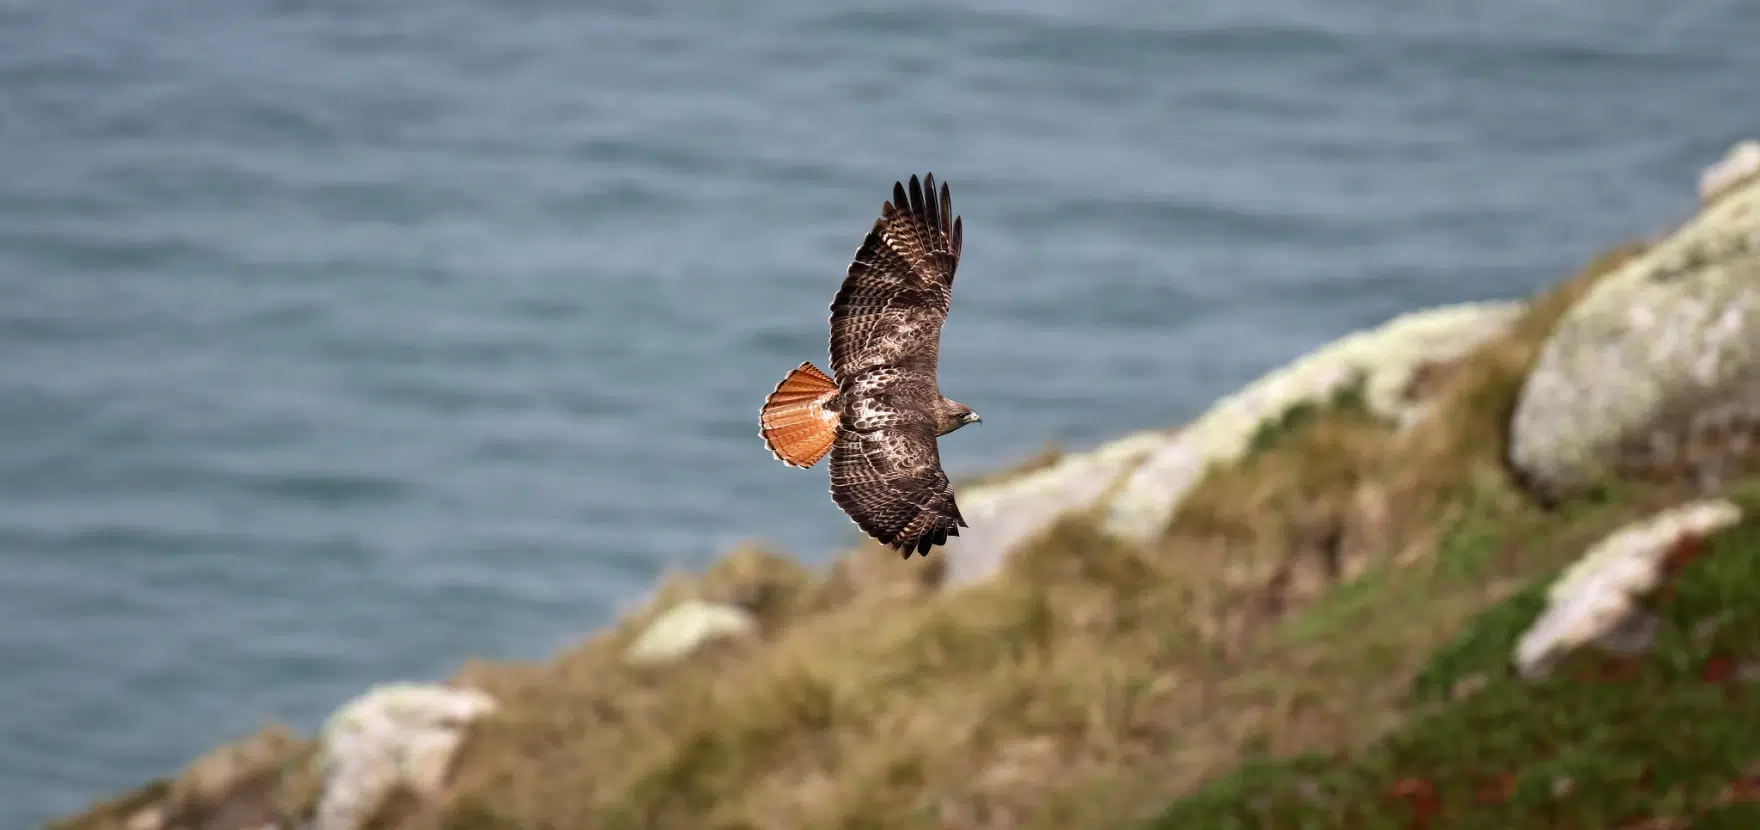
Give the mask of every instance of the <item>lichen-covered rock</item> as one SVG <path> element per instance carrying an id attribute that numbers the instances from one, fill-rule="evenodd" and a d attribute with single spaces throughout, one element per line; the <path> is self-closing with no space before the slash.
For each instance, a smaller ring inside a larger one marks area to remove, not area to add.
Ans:
<path id="1" fill-rule="evenodd" d="M 403 789 L 421 798 L 439 791 L 470 722 L 497 709 L 495 701 L 482 691 L 424 684 L 389 684 L 375 687 L 342 707 L 327 721 L 322 732 L 319 761 L 324 784 L 311 830 L 359 830 L 371 821 L 395 790 Z"/>
<path id="2" fill-rule="evenodd" d="M 693 652 L 711 640 L 748 635 L 757 629 L 757 622 L 750 612 L 738 607 L 718 604 L 693 599 L 682 602 L 667 611 L 649 625 L 628 649 L 626 659 L 632 663 L 653 664 L 670 662 Z"/>
<path id="3" fill-rule="evenodd" d="M 1760 175 L 1760 142 L 1750 139 L 1738 143 L 1731 148 L 1722 159 L 1703 170 L 1699 182 L 1699 194 L 1702 202 L 1707 203 L 1742 182 Z"/>
<path id="4" fill-rule="evenodd" d="M 1670 237 L 1605 277 L 1565 315 L 1544 346 L 1519 398 L 1511 426 L 1510 460 L 1542 492 L 1563 497 L 1613 472 L 1668 471 L 1681 475 L 1715 475 L 1728 449 L 1743 450 L 1760 418 L 1760 179 L 1752 179 L 1717 200 Z"/>
<path id="5" fill-rule="evenodd" d="M 1541 677 L 1563 655 L 1591 642 L 1611 651 L 1627 653 L 1643 649 L 1655 628 L 1654 621 L 1638 609 L 1637 602 L 1659 584 L 1668 553 L 1681 538 L 1704 537 L 1741 522 L 1740 507 L 1724 499 L 1691 503 L 1658 513 L 1642 522 L 1622 528 L 1594 546 L 1553 584 L 1548 593 L 1548 607 L 1517 643 L 1514 661 L 1520 673 L 1528 677 Z"/>

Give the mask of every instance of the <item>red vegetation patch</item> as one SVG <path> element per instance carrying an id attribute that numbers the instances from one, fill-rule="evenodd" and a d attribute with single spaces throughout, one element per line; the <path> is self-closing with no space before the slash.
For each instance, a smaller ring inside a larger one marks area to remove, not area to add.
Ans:
<path id="1" fill-rule="evenodd" d="M 1481 781 L 1475 789 L 1475 800 L 1482 805 L 1497 805 L 1505 801 L 1513 794 L 1515 787 L 1515 776 L 1509 772 L 1505 772 Z"/>
<path id="2" fill-rule="evenodd" d="M 1700 679 L 1707 683 L 1722 684 L 1729 680 L 1735 673 L 1736 663 L 1731 657 L 1718 655 L 1707 659 L 1700 673 Z"/>
<path id="3" fill-rule="evenodd" d="M 1591 661 L 1584 661 L 1572 674 L 1573 679 L 1585 683 L 1612 684 L 1624 684 L 1637 680 L 1644 667 L 1644 655 L 1605 655 Z"/>
<path id="4" fill-rule="evenodd" d="M 1410 830 L 1425 830 L 1429 825 L 1431 820 L 1440 810 L 1440 800 L 1433 785 L 1427 779 L 1417 778 L 1405 778 L 1400 780 L 1393 786 L 1391 794 L 1395 797 L 1405 799 L 1412 807 Z"/>
<path id="5" fill-rule="evenodd" d="M 1692 533 L 1688 533 L 1675 540 L 1662 557 L 1662 572 L 1668 574 L 1675 573 L 1706 553 L 1705 537 Z"/>
<path id="6" fill-rule="evenodd" d="M 1760 763 L 1745 771 L 1743 775 L 1724 788 L 1719 795 L 1719 800 L 1726 803 L 1735 802 L 1760 802 Z"/>

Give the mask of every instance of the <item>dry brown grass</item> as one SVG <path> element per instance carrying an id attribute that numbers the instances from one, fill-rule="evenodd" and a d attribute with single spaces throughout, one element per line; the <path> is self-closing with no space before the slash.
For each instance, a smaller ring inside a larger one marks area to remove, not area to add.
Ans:
<path id="1" fill-rule="evenodd" d="M 501 698 L 508 714 L 487 723 L 464 754 L 450 812 L 513 826 L 752 827 L 844 825 L 852 816 L 866 816 L 880 826 L 1014 826 L 1049 777 L 1118 767 L 1157 747 L 1145 701 L 1172 690 L 1156 684 L 1179 657 L 1176 633 L 1186 610 L 1155 587 L 1173 581 L 1139 553 L 1086 534 L 1077 523 L 1059 529 L 994 583 L 953 596 L 895 595 L 817 612 L 761 642 L 731 644 L 696 655 L 685 664 L 639 673 L 618 665 L 621 635 L 608 636 L 543 667 L 478 669 L 465 678 Z"/>
<path id="2" fill-rule="evenodd" d="M 234 829 L 255 828 L 310 809 L 316 799 L 320 782 L 313 763 L 317 747 L 313 741 L 301 739 L 282 725 L 270 723 L 253 734 L 217 748 L 190 763 L 175 776 L 157 780 L 95 805 L 81 814 L 49 825 L 48 830 L 139 830 L 143 827 Z"/>
<path id="3" fill-rule="evenodd" d="M 754 547 L 736 552 L 704 575 L 672 577 L 649 605 L 615 628 L 548 662 L 470 664 L 457 680 L 492 693 L 503 708 L 473 731 L 442 800 L 391 822 L 408 830 L 560 830 L 564 828 L 1054 828 L 1116 826 L 1247 757 L 1355 745 L 1399 722 L 1403 686 L 1424 657 L 1473 613 L 1503 596 L 1541 561 L 1509 550 L 1490 557 L 1489 569 L 1436 594 L 1433 583 L 1383 579 L 1391 570 L 1438 567 L 1428 553 L 1464 517 L 1492 512 L 1511 521 L 1546 521 L 1505 473 L 1502 457 L 1508 413 L 1540 342 L 1570 302 L 1633 250 L 1606 255 L 1569 282 L 1537 298 L 1507 335 L 1423 379 L 1434 414 L 1406 432 L 1394 431 L 1350 406 L 1327 409 L 1267 441 L 1247 463 L 1211 474 L 1182 506 L 1162 543 L 1143 550 L 1102 537 L 1081 516 L 1064 522 L 1009 560 L 996 580 L 954 593 L 937 592 L 942 556 L 907 566 L 876 548 L 863 549 L 818 574 Z M 688 595 L 753 609 L 762 623 L 759 637 L 713 645 L 672 666 L 642 668 L 625 665 L 620 654 L 653 616 Z"/>

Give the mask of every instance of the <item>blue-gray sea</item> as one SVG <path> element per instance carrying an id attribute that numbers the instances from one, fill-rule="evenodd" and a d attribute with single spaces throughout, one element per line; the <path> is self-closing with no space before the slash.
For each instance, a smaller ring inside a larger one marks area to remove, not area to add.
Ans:
<path id="1" fill-rule="evenodd" d="M 176 766 L 275 717 L 304 729 L 375 680 L 444 678 L 469 656 L 540 658 L 610 621 L 669 567 L 698 568 L 740 539 L 765 538 L 814 561 L 857 533 L 826 497 L 824 474 L 779 466 L 755 438 L 756 405 L 790 366 L 825 357 L 826 305 L 894 180 L 930 170 L 948 182 L 967 226 L 964 261 L 942 350 L 942 387 L 985 415 L 943 445 L 956 473 L 1008 462 L 1055 441 L 1072 448 L 1192 416 L 1217 397 L 1326 340 L 1424 305 L 1521 296 L 1560 279 L 1604 246 L 1690 215 L 1699 169 L 1760 128 L 1760 6 L 1748 0 L 1544 0 L 1425 4 L 1386 0 L 961 0 L 952 3 L 393 0 L 386 2 L 0 1 L 0 827 L 26 827 Z"/>

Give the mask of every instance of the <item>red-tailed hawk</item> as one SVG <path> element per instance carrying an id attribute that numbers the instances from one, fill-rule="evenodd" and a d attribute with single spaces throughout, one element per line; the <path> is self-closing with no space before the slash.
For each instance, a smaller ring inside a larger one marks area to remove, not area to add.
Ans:
<path id="1" fill-rule="evenodd" d="M 760 436 L 777 459 L 793 467 L 810 468 L 829 451 L 831 498 L 864 532 L 908 557 L 944 543 L 964 525 L 948 478 L 940 465 L 937 438 L 981 419 L 969 407 L 941 395 L 937 380 L 939 342 L 963 241 L 961 219 L 952 215 L 949 190 L 944 182 L 937 194 L 932 173 L 921 184 L 914 174 L 907 187 L 899 182 L 856 254 L 830 307 L 830 377 L 808 362 L 791 371 L 766 399 L 760 413 Z"/>

